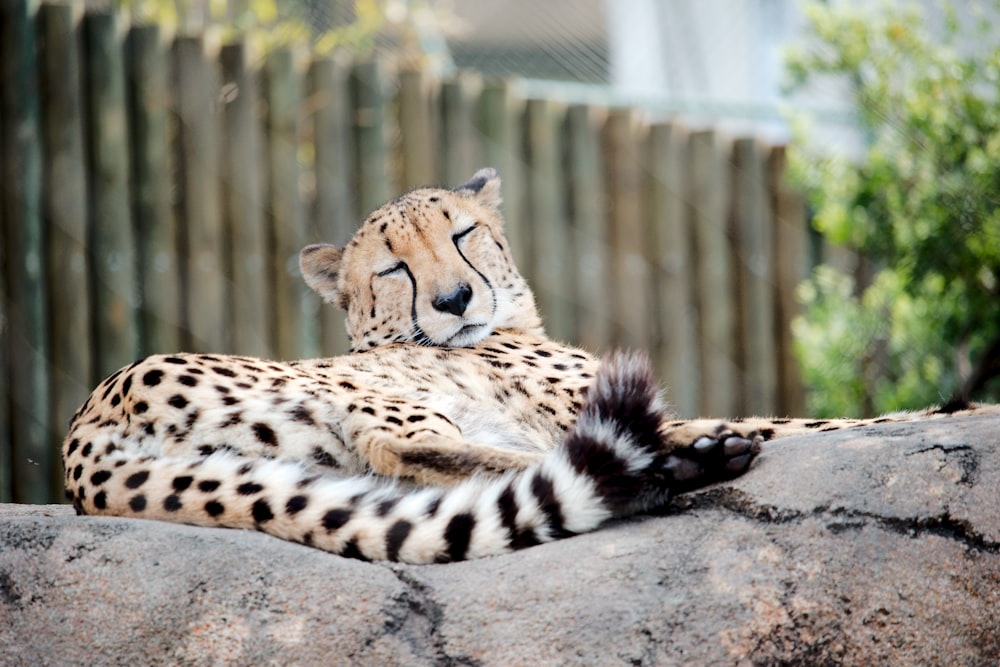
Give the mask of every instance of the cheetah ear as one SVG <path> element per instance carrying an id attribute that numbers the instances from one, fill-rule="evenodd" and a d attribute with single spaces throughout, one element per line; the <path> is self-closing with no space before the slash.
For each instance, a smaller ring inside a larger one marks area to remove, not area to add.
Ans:
<path id="1" fill-rule="evenodd" d="M 346 310 L 346 300 L 337 287 L 339 270 L 343 253 L 343 248 L 328 244 L 316 244 L 307 246 L 300 251 L 299 259 L 300 269 L 306 283 L 323 298 L 326 302 L 335 304 Z"/>
<path id="2" fill-rule="evenodd" d="M 494 207 L 498 207 L 501 201 L 501 179 L 498 171 L 490 166 L 477 171 L 468 182 L 453 189 L 453 191 L 459 194 L 473 197 L 482 203 Z"/>

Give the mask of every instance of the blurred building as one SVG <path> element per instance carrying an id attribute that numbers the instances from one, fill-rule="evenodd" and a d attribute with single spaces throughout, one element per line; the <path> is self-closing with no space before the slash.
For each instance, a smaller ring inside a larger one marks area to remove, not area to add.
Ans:
<path id="1" fill-rule="evenodd" d="M 654 114 L 678 118 L 691 126 L 711 125 L 736 134 L 752 133 L 780 141 L 788 138 L 787 107 L 789 103 L 816 111 L 834 143 L 849 145 L 857 141 L 845 87 L 834 82 L 789 101 L 782 92 L 782 49 L 801 35 L 802 19 L 797 0 L 702 0 L 695 2 L 684 0 L 517 0 L 500 3 L 483 0 L 464 0 L 447 5 L 465 28 L 447 39 L 454 64 L 492 74 L 523 77 L 528 90 L 543 88 L 550 96 L 554 90 L 571 100 L 637 104 Z"/>
<path id="2" fill-rule="evenodd" d="M 789 111 L 806 111 L 813 120 L 812 135 L 830 149 L 852 153 L 862 146 L 846 84 L 833 78 L 818 79 L 809 88 L 790 95 L 783 91 L 784 75 L 783 52 L 787 46 L 805 40 L 800 0 L 508 0 L 431 0 L 431 4 L 454 14 L 460 28 L 446 39 L 453 64 L 491 74 L 523 77 L 529 92 L 536 89 L 577 101 L 636 103 L 655 114 L 679 118 L 689 125 L 711 125 L 736 134 L 752 133 L 779 141 L 789 138 Z M 896 4 L 918 5 L 932 27 L 944 24 L 939 0 L 895 0 Z M 975 3 L 953 2 L 960 15 L 970 16 Z M 865 0 L 833 0 L 871 7 Z"/>

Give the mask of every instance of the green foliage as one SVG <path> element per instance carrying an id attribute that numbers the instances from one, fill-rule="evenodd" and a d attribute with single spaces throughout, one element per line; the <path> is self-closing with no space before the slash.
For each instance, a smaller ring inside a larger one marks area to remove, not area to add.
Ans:
<path id="1" fill-rule="evenodd" d="M 345 49 L 361 59 L 373 56 L 377 47 L 388 48 L 396 58 L 408 64 L 417 64 L 426 57 L 424 33 L 436 34 L 450 29 L 451 16 L 447 11 L 435 9 L 425 0 L 328 0 L 328 10 L 332 13 L 352 15 L 354 21 L 328 29 L 319 29 L 308 21 L 308 6 L 306 2 L 291 0 L 112 0 L 116 6 L 128 10 L 136 20 L 156 23 L 186 32 L 210 30 L 220 32 L 224 40 L 247 39 L 265 52 L 273 48 L 311 42 L 314 53 L 327 53 L 337 49 Z"/>
<path id="2" fill-rule="evenodd" d="M 810 410 L 824 415 L 887 411 L 938 403 L 970 388 L 962 384 L 1000 338 L 1000 43 L 986 32 L 999 5 L 983 10 L 979 26 L 962 26 L 954 12 L 947 12 L 943 35 L 931 36 L 919 12 L 861 9 L 857 4 L 844 7 L 809 6 L 808 19 L 817 45 L 790 54 L 789 71 L 797 85 L 823 75 L 840 75 L 850 83 L 863 127 L 870 141 L 861 161 L 818 155 L 800 140 L 791 152 L 791 167 L 815 211 L 815 226 L 828 242 L 858 250 L 880 268 L 870 284 L 856 285 L 853 279 L 824 266 L 800 290 L 807 312 L 794 328 L 798 352 L 811 391 Z M 997 382 L 974 385 L 980 399 L 998 398 Z"/>
<path id="3" fill-rule="evenodd" d="M 246 37 L 265 49 L 309 40 L 312 35 L 310 28 L 302 19 L 302 6 L 298 3 L 280 3 L 275 0 L 241 0 L 237 1 L 215 0 L 118 0 L 114 4 L 129 11 L 135 21 L 153 23 L 186 33 L 211 30 L 222 34 L 223 40 L 235 36 Z"/>

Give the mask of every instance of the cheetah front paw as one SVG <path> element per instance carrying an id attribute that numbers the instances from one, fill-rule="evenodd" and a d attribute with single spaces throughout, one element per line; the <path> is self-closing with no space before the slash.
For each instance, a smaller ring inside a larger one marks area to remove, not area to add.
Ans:
<path id="1" fill-rule="evenodd" d="M 733 478 L 745 472 L 760 449 L 763 438 L 756 430 L 741 434 L 726 424 L 719 424 L 711 433 L 704 433 L 685 446 L 677 446 L 667 454 L 664 468 L 671 476 L 677 491 L 687 491 L 716 481 Z"/>

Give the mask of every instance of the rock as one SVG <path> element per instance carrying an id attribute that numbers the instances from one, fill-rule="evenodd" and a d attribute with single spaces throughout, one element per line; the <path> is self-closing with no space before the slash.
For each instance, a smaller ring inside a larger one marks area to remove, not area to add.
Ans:
<path id="1" fill-rule="evenodd" d="M 1000 651 L 1000 417 L 969 417 L 868 427 L 767 443 L 753 470 L 739 480 L 682 497 L 661 515 L 617 523 L 597 532 L 501 557 L 450 565 L 408 566 L 353 561 L 252 532 L 198 528 L 145 521 L 74 516 L 66 506 L 2 506 L 0 513 L 0 653 L 3 664 L 236 665 L 405 665 L 906 664 L 996 665 Z"/>

